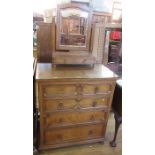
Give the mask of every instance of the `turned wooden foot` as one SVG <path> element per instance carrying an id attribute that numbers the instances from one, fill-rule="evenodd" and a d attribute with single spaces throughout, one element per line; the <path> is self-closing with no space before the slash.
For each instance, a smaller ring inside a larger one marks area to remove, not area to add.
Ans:
<path id="1" fill-rule="evenodd" d="M 104 141 L 102 141 L 98 143 L 103 144 L 104 144 Z"/>
<path id="2" fill-rule="evenodd" d="M 122 117 L 120 116 L 116 113 L 114 114 L 115 120 L 115 131 L 113 140 L 110 142 L 110 144 L 112 147 L 116 147 L 117 146 L 116 141 L 116 139 L 119 127 L 121 125 L 122 121 Z"/>

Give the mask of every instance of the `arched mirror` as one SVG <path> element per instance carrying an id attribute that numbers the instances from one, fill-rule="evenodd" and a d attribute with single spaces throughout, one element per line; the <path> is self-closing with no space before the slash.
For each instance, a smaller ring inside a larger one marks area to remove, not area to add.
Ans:
<path id="1" fill-rule="evenodd" d="M 82 6 L 78 4 L 66 4 L 58 6 L 57 14 L 57 18 L 56 37 L 56 48 L 62 50 L 89 50 L 89 46 L 91 29 L 91 10 L 90 8 L 86 6 Z"/>

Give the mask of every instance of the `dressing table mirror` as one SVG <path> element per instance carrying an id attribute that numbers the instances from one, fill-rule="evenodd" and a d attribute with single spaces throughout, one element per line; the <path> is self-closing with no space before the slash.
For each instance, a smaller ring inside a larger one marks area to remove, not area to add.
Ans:
<path id="1" fill-rule="evenodd" d="M 66 4 L 58 5 L 57 10 L 56 20 L 55 29 L 55 49 L 53 53 L 53 64 L 94 64 L 96 59 L 95 58 L 92 53 L 91 47 L 92 33 L 91 18 L 92 20 L 92 11 L 91 7 L 85 5 L 74 3 L 68 3 Z"/>
<path id="2" fill-rule="evenodd" d="M 56 30 L 57 36 L 57 49 L 76 50 L 89 50 L 89 44 L 91 28 L 91 24 L 90 22 L 91 16 L 91 12 L 87 7 L 75 4 L 68 4 L 70 5 L 60 6 L 58 7 L 57 18 L 57 32 Z"/>

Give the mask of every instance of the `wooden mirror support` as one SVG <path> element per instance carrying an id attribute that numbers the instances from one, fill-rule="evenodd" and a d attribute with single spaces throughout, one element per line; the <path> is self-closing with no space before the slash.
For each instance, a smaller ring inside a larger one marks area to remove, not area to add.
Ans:
<path id="1" fill-rule="evenodd" d="M 68 3 L 66 4 L 58 5 L 57 10 L 56 23 L 53 27 L 55 34 L 53 37 L 55 41 L 53 41 L 54 46 L 52 60 L 53 64 L 93 64 L 96 62 L 96 58 L 93 56 L 91 48 L 92 32 L 91 20 L 92 18 L 92 8 L 88 6 L 80 4 L 74 3 Z"/>

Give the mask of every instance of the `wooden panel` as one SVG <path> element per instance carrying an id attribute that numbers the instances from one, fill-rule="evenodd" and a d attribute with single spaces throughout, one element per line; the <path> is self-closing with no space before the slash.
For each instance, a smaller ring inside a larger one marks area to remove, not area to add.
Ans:
<path id="1" fill-rule="evenodd" d="M 71 125 L 76 123 L 80 123 L 97 121 L 103 122 L 105 117 L 106 117 L 106 113 L 102 110 L 103 111 L 95 111 L 83 112 L 79 111 L 69 112 L 71 113 L 67 112 L 59 112 L 51 114 L 47 114 L 45 118 L 46 119 L 46 123 L 45 123 L 47 128 L 50 127 L 54 127 L 56 125 L 66 125 L 64 124 L 70 125 L 71 123 Z"/>
<path id="2" fill-rule="evenodd" d="M 38 62 L 51 62 L 52 58 L 52 24 L 48 23 L 38 23 L 36 24 L 40 27 L 39 28 L 37 31 L 37 39 L 38 55 L 37 53 Z"/>
<path id="3" fill-rule="evenodd" d="M 48 80 L 59 79 L 63 79 L 61 80 L 67 79 L 68 82 L 72 80 L 76 81 L 79 80 L 80 82 L 82 78 L 84 80 L 82 81 L 87 81 L 91 80 L 96 81 L 94 80 L 98 81 L 104 79 L 104 81 L 110 80 L 111 82 L 112 80 L 114 81 L 119 77 L 115 74 L 109 69 L 105 66 L 101 64 L 95 64 L 93 68 L 86 67 L 70 66 L 64 67 L 54 68 L 51 63 L 37 63 L 36 76 L 36 80 L 45 80 L 50 79 Z"/>
<path id="4" fill-rule="evenodd" d="M 76 95 L 77 93 L 77 89 L 75 85 L 51 85 L 47 86 L 45 88 L 45 85 L 43 89 L 44 95 L 43 93 L 44 97 L 47 97 L 52 96 L 50 97 L 54 96 L 52 97 L 57 96 L 63 96 L 61 95 L 65 96 L 68 95 L 66 96 L 72 95 Z"/>
<path id="5" fill-rule="evenodd" d="M 89 47 L 91 34 L 91 26 L 92 12 L 92 8 L 90 7 L 85 6 L 80 4 L 74 3 L 65 3 L 67 4 L 62 4 L 57 6 L 57 12 L 56 21 L 57 25 L 56 34 L 56 50 L 80 50 L 89 51 Z M 88 15 L 86 29 L 86 46 L 76 46 L 72 45 L 62 46 L 60 43 L 60 33 L 62 24 L 61 23 L 61 9 L 66 9 L 68 8 L 77 9 L 82 10 L 88 12 Z"/>
<path id="6" fill-rule="evenodd" d="M 54 100 L 55 99 L 51 100 L 48 100 L 44 101 L 45 105 L 44 106 L 45 111 L 54 111 L 59 110 L 72 109 L 76 103 L 76 100 L 74 99 L 60 99 Z"/>
<path id="7" fill-rule="evenodd" d="M 58 129 L 55 131 L 47 131 L 45 134 L 45 143 L 48 144 L 53 144 L 71 141 L 75 142 L 78 141 L 90 139 L 103 137 L 102 136 L 103 125 L 102 124 L 96 125 L 96 124 L 94 125 L 86 126 L 73 128 L 59 129 Z"/>
<path id="8" fill-rule="evenodd" d="M 108 105 L 108 100 L 110 100 L 106 97 L 104 98 L 95 99 L 91 99 L 87 98 L 89 99 L 82 99 L 84 100 L 80 101 L 80 104 L 82 108 L 91 107 L 100 107 L 100 108 L 106 105 Z"/>
<path id="9" fill-rule="evenodd" d="M 107 93 L 107 92 L 112 90 L 112 88 L 110 84 L 106 84 L 94 85 L 88 84 L 90 85 L 86 84 L 88 85 L 84 85 L 83 88 L 83 94 L 89 94 L 93 95 L 98 94 L 102 94 Z"/>
<path id="10" fill-rule="evenodd" d="M 109 99 L 110 98 L 106 97 L 104 98 L 97 98 L 99 99 L 93 98 L 77 99 L 61 99 L 45 100 L 44 102 L 45 106 L 44 104 L 44 110 L 46 111 L 50 111 L 63 110 L 72 109 L 72 110 L 76 108 L 78 103 L 79 108 L 89 108 L 100 107 L 100 108 L 106 105 L 107 107 Z"/>
<path id="11" fill-rule="evenodd" d="M 60 55 L 54 56 L 53 63 L 56 64 L 94 64 L 96 62 L 95 57 L 94 57 L 91 55 L 87 56 L 89 55 L 85 56 L 81 56 L 83 55 L 79 56 L 75 55 L 71 56 L 66 54 L 66 56 L 61 56 L 61 53 Z"/>
<path id="12" fill-rule="evenodd" d="M 39 147 L 40 149 L 51 148 L 55 148 L 64 146 L 68 146 L 76 144 L 81 144 L 93 142 L 99 142 L 104 140 L 105 132 L 107 124 L 109 112 L 110 108 L 116 80 L 118 76 L 102 65 L 94 65 L 94 68 L 82 67 L 65 67 L 58 67 L 54 68 L 51 64 L 38 64 L 37 69 L 36 77 L 38 84 L 39 92 L 40 121 L 40 142 Z"/>

